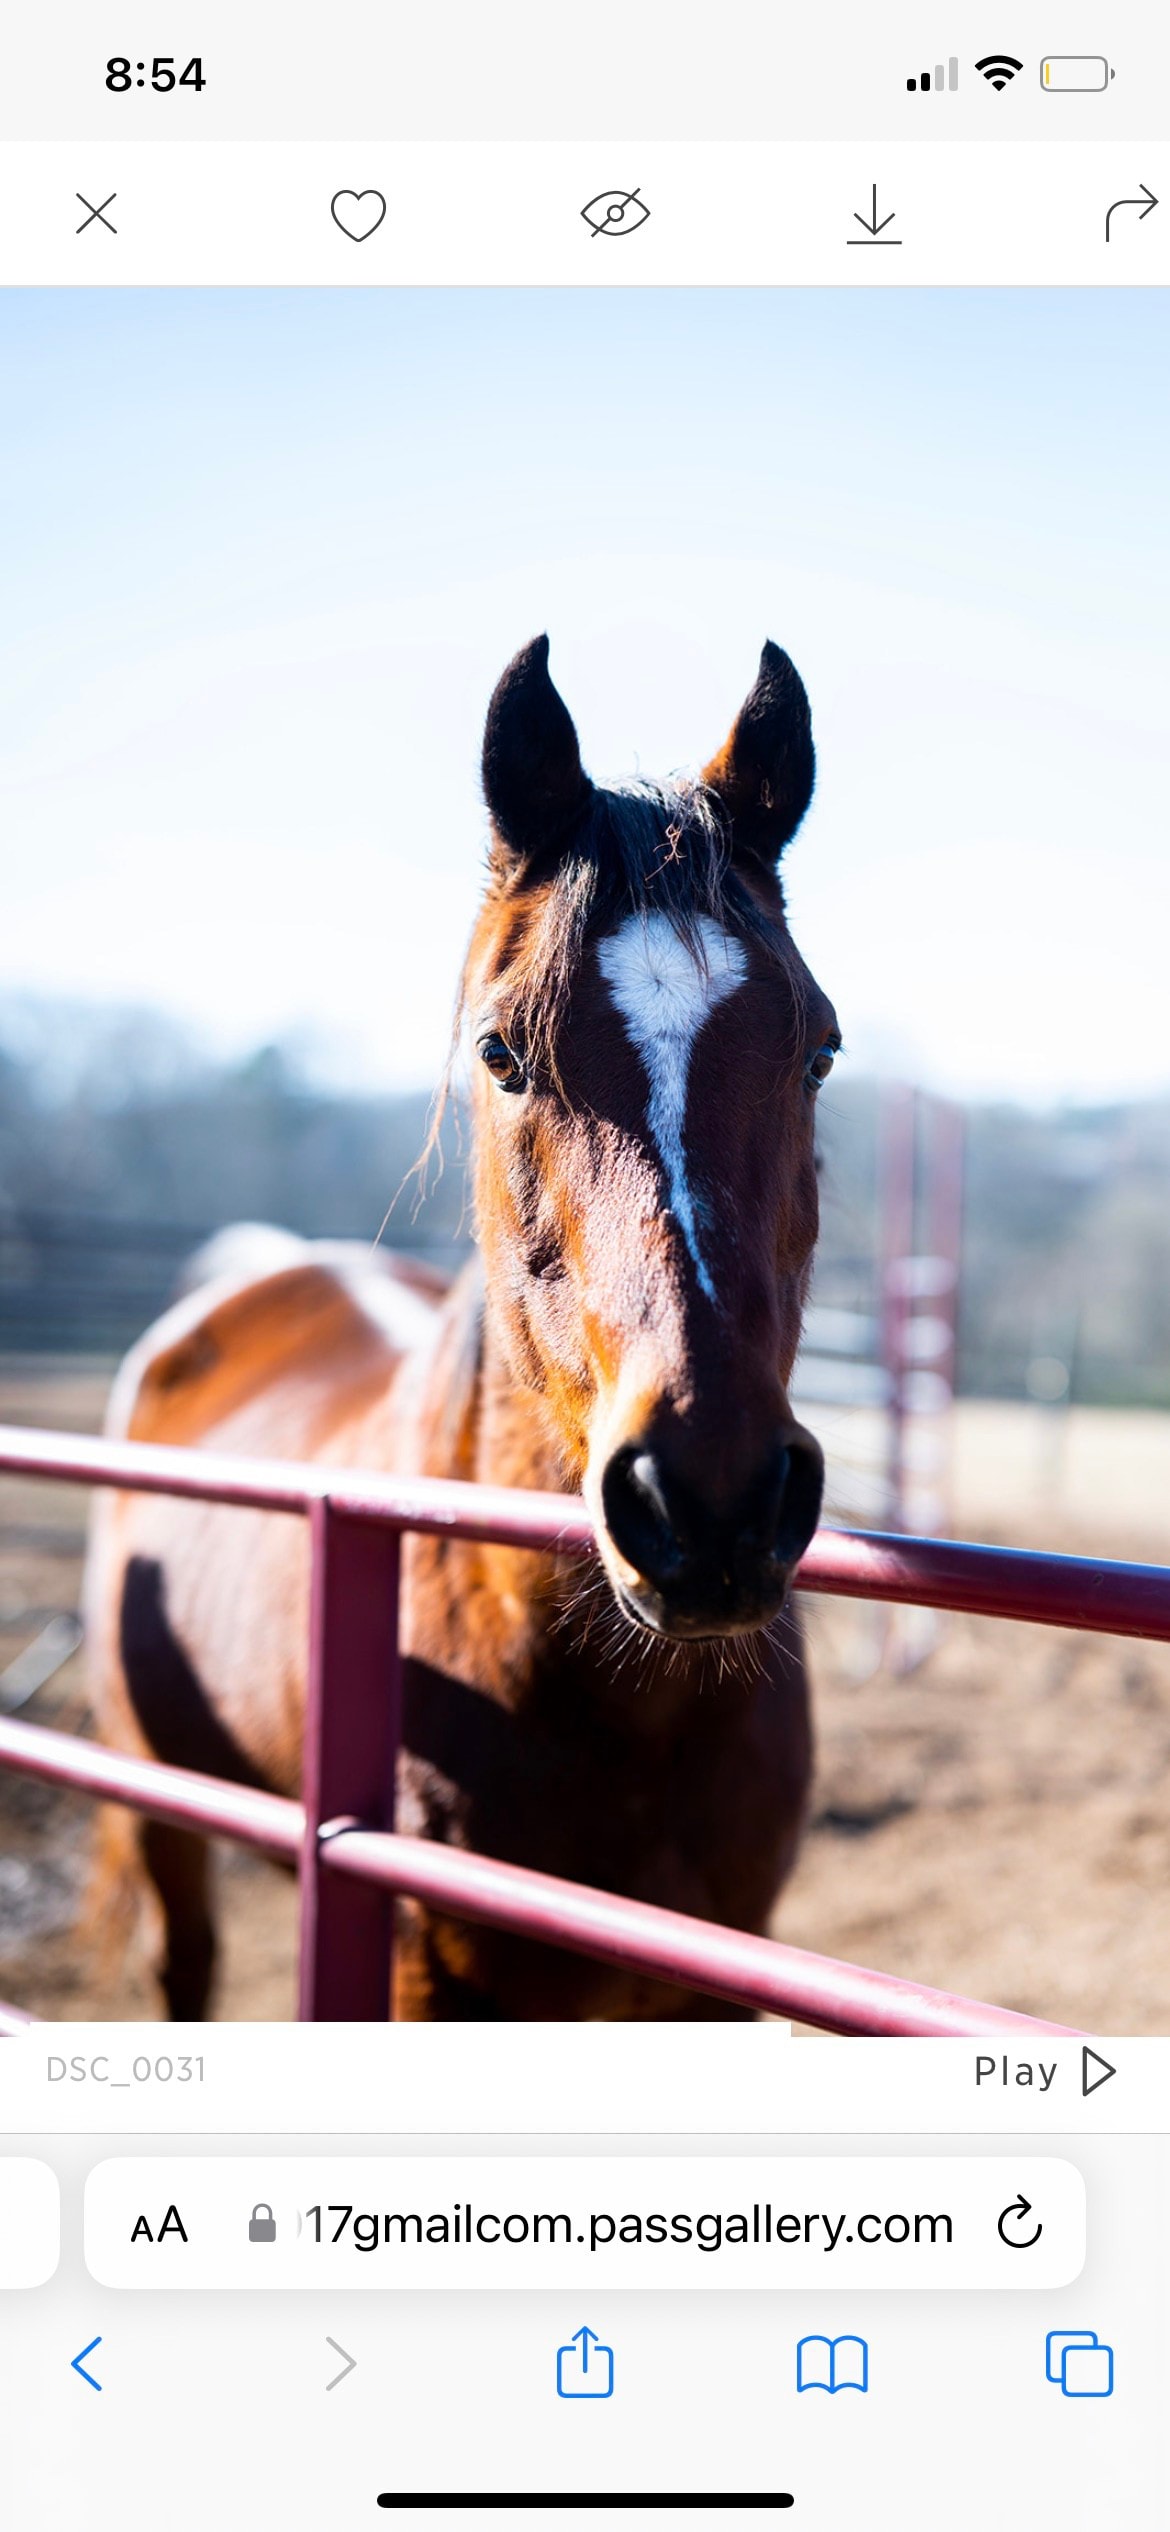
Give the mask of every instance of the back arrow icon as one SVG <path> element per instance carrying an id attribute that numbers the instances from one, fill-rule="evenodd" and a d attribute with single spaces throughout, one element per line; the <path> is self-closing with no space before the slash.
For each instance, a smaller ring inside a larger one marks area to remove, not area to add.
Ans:
<path id="1" fill-rule="evenodd" d="M 1144 202 L 1138 197 L 1123 198 L 1112 204 L 1106 214 L 1105 233 L 1106 243 L 1110 242 L 1110 223 L 1115 212 L 1120 208 L 1133 207 L 1139 209 L 1139 219 L 1143 220 L 1158 204 L 1158 199 L 1143 181 L 1141 185 L 1141 192 Z"/>
<path id="2" fill-rule="evenodd" d="M 333 2377 L 325 2386 L 327 2393 L 337 2387 L 355 2367 L 357 2361 L 337 2342 L 327 2334 L 326 2342 L 335 2352 L 345 2360 L 342 2370 Z"/>
<path id="3" fill-rule="evenodd" d="M 70 2361 L 72 2370 L 77 2371 L 81 2378 L 97 2391 L 102 2391 L 103 2387 L 86 2369 L 83 2360 L 90 2355 L 102 2343 L 100 2333 Z"/>

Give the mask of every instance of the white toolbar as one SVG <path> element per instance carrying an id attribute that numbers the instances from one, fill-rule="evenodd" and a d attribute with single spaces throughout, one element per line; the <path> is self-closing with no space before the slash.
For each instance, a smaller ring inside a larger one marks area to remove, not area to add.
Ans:
<path id="1" fill-rule="evenodd" d="M 1170 278 L 1170 155 L 1164 142 L 1029 147 L 1018 143 L 667 146 L 624 141 L 591 145 L 433 146 L 362 142 L 309 146 L 113 142 L 11 146 L 0 152 L 0 283 L 64 285 L 304 284 L 337 286 L 548 285 L 556 286 L 741 285 L 1165 284 Z"/>

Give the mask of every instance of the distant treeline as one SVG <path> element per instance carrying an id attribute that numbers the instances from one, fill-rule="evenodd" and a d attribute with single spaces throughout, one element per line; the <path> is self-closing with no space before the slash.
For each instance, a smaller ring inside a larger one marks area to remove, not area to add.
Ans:
<path id="1" fill-rule="evenodd" d="M 65 1050 L 39 1029 L 34 1050 L 5 1048 L 0 1020 L 0 1350 L 118 1352 L 170 1300 L 181 1265 L 211 1232 L 235 1220 L 276 1222 L 309 1235 L 375 1240 L 388 1212 L 386 1244 L 418 1250 L 440 1265 L 454 1263 L 469 1238 L 455 1118 L 444 1133 L 444 1152 L 429 1165 L 425 1200 L 413 1171 L 427 1139 L 431 1104 L 426 1094 L 384 1099 L 341 1095 L 316 1087 L 289 1050 L 268 1046 L 236 1066 L 200 1062 L 164 1024 L 126 1023 L 84 1031 L 69 1013 L 71 1045 Z"/>
<path id="2" fill-rule="evenodd" d="M 410 1174 L 428 1135 L 427 1096 L 354 1097 L 321 1087 L 291 1050 L 272 1046 L 233 1066 L 203 1060 L 169 1024 L 144 1017 L 99 1021 L 41 1005 L 0 1030 L 0 1350 L 118 1352 L 168 1300 L 182 1259 L 216 1228 L 236 1219 L 275 1221 L 307 1234 L 374 1239 L 391 1205 L 386 1242 L 453 1264 L 471 1237 L 465 1170 L 453 1119 L 424 1197 Z M 1112 1107 L 1037 1113 L 1001 1104 L 969 1109 L 959 1375 L 965 1393 L 1013 1398 L 1059 1391 L 1061 1366 L 1077 1401 L 1170 1406 L 1170 1098 Z M 821 1101 L 822 1238 L 816 1285 L 820 1300 L 871 1308 L 876 1294 L 878 1086 L 845 1076 Z"/>
<path id="3" fill-rule="evenodd" d="M 1064 1373 L 1067 1396 L 1079 1403 L 1170 1406 L 1170 1097 L 1099 1108 L 1067 1107 L 1041 1112 L 999 1103 L 967 1106 L 958 1382 L 963 1394 L 1004 1398 L 1059 1397 Z M 877 1238 L 877 1155 L 880 1092 L 872 1082 L 846 1082 L 823 1098 L 821 1118 L 822 1237 L 816 1291 L 824 1300 L 863 1298 L 849 1289 L 850 1259 L 875 1257 Z"/>

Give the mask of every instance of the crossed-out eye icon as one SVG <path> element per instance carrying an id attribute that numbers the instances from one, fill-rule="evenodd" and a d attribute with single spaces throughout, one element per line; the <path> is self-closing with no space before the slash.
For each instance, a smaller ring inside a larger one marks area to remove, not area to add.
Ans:
<path id="1" fill-rule="evenodd" d="M 642 225 L 650 216 L 649 209 L 640 198 L 640 188 L 627 190 L 612 189 L 599 193 L 582 209 L 581 216 L 596 236 L 626 236 Z"/>

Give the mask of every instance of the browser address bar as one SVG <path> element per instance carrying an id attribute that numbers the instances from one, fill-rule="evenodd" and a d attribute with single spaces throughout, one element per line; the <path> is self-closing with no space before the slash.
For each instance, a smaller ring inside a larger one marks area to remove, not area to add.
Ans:
<path id="1" fill-rule="evenodd" d="M 90 2274 L 102 2285 L 124 2288 L 557 2289 L 602 2283 L 621 2288 L 1046 2287 L 1071 2283 L 1085 2260 L 1086 2191 L 1080 2172 L 1064 2158 L 1039 2156 L 749 2157 L 508 2156 L 243 2158 L 210 2156 L 103 2160 L 89 2174 L 85 2196 L 85 2250 Z"/>

